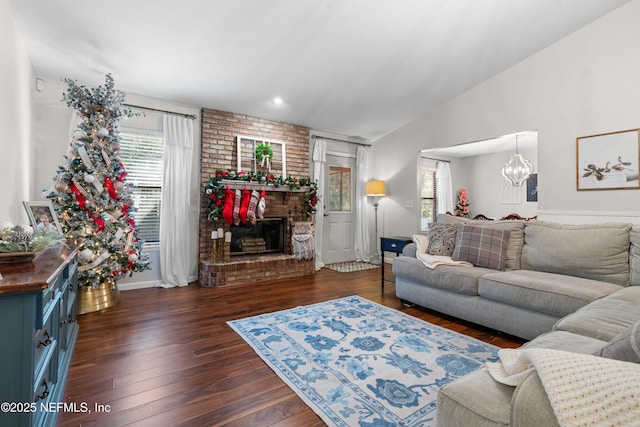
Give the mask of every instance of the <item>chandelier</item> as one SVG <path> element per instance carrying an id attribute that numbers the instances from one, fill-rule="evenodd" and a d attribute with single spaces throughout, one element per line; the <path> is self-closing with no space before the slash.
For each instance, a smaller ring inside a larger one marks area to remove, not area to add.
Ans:
<path id="1" fill-rule="evenodd" d="M 502 174 L 506 180 L 510 182 L 514 187 L 521 187 L 525 180 L 530 176 L 534 169 L 532 164 L 528 160 L 524 159 L 518 151 L 518 137 L 516 134 L 516 152 L 512 156 L 510 160 L 502 169 Z"/>

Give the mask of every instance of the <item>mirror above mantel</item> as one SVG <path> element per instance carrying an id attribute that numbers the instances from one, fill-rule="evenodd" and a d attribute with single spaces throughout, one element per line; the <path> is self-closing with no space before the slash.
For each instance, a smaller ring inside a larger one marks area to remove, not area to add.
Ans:
<path id="1" fill-rule="evenodd" d="M 533 217 L 537 215 L 537 173 L 538 169 L 537 142 L 538 134 L 536 130 L 515 133 L 494 138 L 423 150 L 419 154 L 419 167 L 436 167 L 438 161 L 446 161 L 450 164 L 453 195 L 461 188 L 466 188 L 470 203 L 471 216 L 482 214 L 492 218 L 499 218 L 515 213 L 523 217 Z M 532 175 L 519 187 L 514 186 L 502 175 L 502 170 L 516 152 L 516 137 L 517 135 L 518 151 L 533 167 Z"/>

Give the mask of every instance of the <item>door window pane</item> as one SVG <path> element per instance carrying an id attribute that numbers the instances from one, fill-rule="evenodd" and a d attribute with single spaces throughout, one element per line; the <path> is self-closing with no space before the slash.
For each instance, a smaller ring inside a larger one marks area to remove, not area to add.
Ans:
<path id="1" fill-rule="evenodd" d="M 346 167 L 333 166 L 329 166 L 329 190 L 328 194 L 329 206 L 329 210 L 333 212 L 351 212 L 351 169 Z"/>

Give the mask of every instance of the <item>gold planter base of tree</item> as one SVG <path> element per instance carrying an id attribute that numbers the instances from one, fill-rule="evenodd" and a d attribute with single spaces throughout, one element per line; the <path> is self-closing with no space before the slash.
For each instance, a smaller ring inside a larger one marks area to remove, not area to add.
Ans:
<path id="1" fill-rule="evenodd" d="M 120 302 L 120 294 L 116 283 L 102 283 L 96 288 L 85 286 L 79 287 L 78 292 L 78 297 L 77 314 L 82 314 L 94 312 L 106 309 L 116 305 Z"/>

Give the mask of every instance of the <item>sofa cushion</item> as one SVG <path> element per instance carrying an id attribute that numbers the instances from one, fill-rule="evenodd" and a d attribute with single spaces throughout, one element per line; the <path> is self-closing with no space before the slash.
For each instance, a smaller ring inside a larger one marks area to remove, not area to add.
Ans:
<path id="1" fill-rule="evenodd" d="M 461 266 L 449 265 L 440 265 L 433 269 L 427 268 L 419 259 L 402 256 L 394 258 L 393 263 L 393 271 L 396 275 L 428 286 L 466 295 L 477 296 L 478 280 L 482 275 L 494 271 L 485 268 Z"/>
<path id="2" fill-rule="evenodd" d="M 480 226 L 506 230 L 510 231 L 507 248 L 505 266 L 505 270 L 516 270 L 521 268 L 521 256 L 524 240 L 524 221 L 513 220 L 497 221 L 475 220 L 443 214 L 439 214 L 437 217 L 437 223 L 462 224 L 476 225 Z"/>
<path id="3" fill-rule="evenodd" d="M 583 354 L 595 354 L 600 351 L 607 345 L 607 342 L 593 338 L 564 331 L 553 331 L 540 335 L 522 346 L 525 348 L 541 348 L 568 351 Z"/>
<path id="4" fill-rule="evenodd" d="M 523 269 L 541 271 L 598 280 L 621 285 L 629 285 L 629 238 L 630 224 L 609 223 L 582 225 L 572 225 L 538 221 L 532 221 L 525 225 L 525 236 L 521 262 Z"/>
<path id="5" fill-rule="evenodd" d="M 640 320 L 621 332 L 616 336 L 603 348 L 599 352 L 595 353 L 600 356 L 618 360 L 636 363 L 640 363 Z"/>
<path id="6" fill-rule="evenodd" d="M 456 241 L 457 226 L 453 224 L 446 224 L 430 223 L 429 228 L 427 254 L 431 255 L 446 256 L 451 256 L 454 250 L 454 246 Z"/>
<path id="7" fill-rule="evenodd" d="M 604 282 L 575 277 L 529 270 L 518 270 L 506 272 L 496 272 L 487 274 L 480 278 L 478 286 L 478 294 L 483 297 L 510 305 L 548 314 L 558 317 L 562 317 L 597 299 L 608 295 L 622 288 L 620 286 Z"/>
<path id="8" fill-rule="evenodd" d="M 608 296 L 593 302 L 558 321 L 553 330 L 563 330 L 605 341 L 609 341 L 640 318 L 640 286 L 630 286 L 622 289 Z"/>
<path id="9" fill-rule="evenodd" d="M 504 270 L 505 266 L 506 253 L 509 231 L 499 229 L 469 225 L 460 225 L 455 240 L 455 247 L 453 252 L 452 259 L 456 261 L 466 261 L 476 266 L 488 268 L 496 270 Z"/>
<path id="10" fill-rule="evenodd" d="M 640 285 L 640 226 L 634 225 L 630 231 L 630 284 L 636 286 Z"/>

